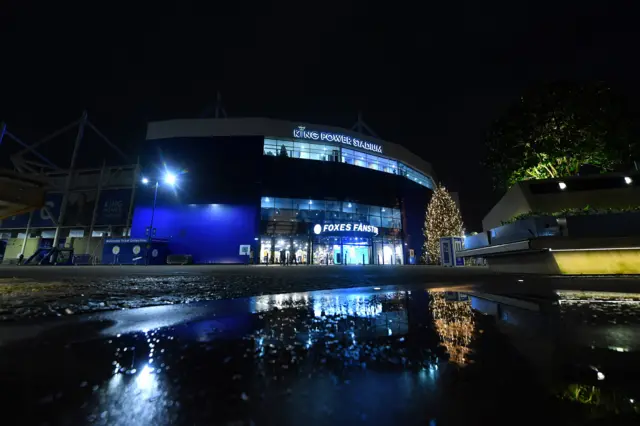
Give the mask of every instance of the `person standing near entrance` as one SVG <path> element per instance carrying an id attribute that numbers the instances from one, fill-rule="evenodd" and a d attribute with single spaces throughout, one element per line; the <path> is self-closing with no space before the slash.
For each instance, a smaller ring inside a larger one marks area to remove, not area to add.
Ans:
<path id="1" fill-rule="evenodd" d="M 298 261 L 297 263 L 297 258 L 295 253 L 291 252 L 290 255 L 290 265 L 293 265 L 295 263 L 297 267 Z"/>
<path id="2" fill-rule="evenodd" d="M 254 254 L 254 252 L 252 248 L 250 248 L 249 253 L 249 265 L 253 264 Z"/>
<path id="3" fill-rule="evenodd" d="M 283 249 L 281 249 L 280 254 L 280 264 L 283 266 L 287 265 L 286 264 L 286 257 L 285 250 Z"/>

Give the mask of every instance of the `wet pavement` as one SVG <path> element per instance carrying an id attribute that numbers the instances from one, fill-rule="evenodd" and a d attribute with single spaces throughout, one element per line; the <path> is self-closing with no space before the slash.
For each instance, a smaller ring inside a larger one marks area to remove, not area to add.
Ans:
<path id="1" fill-rule="evenodd" d="M 6 424 L 247 425 L 389 425 L 640 424 L 640 309 L 640 294 L 626 293 L 540 290 L 534 293 L 488 292 L 482 287 L 430 289 L 414 286 L 368 287 L 294 293 L 107 312 L 43 322 L 7 324 L 0 327 L 0 390 Z"/>
<path id="2" fill-rule="evenodd" d="M 436 282 L 440 284 L 462 283 L 487 277 L 512 283 L 513 279 L 502 278 L 482 267 L 458 268 L 447 268 L 435 266 L 415 266 L 407 267 L 388 265 L 346 266 L 304 266 L 190 265 L 184 266 L 164 265 L 142 266 L 18 266 L 0 265 L 0 322 L 23 320 L 27 318 L 58 317 L 84 313 L 162 305 L 167 305 L 291 292 L 365 286 Z"/>
<path id="3" fill-rule="evenodd" d="M 147 266 L 17 266 L 0 265 L 0 324 L 28 319 L 65 317 L 88 313 L 163 305 L 171 305 L 216 300 L 295 292 L 369 286 L 385 286 L 397 284 L 431 286 L 473 285 L 490 291 L 507 289 L 537 293 L 540 288 L 566 288 L 598 290 L 636 291 L 640 283 L 637 277 L 582 277 L 578 279 L 558 276 L 524 276 L 494 273 L 483 267 L 450 268 L 435 266 L 395 266 L 391 265 L 343 266 L 295 266 L 197 265 L 175 266 L 163 265 Z"/>

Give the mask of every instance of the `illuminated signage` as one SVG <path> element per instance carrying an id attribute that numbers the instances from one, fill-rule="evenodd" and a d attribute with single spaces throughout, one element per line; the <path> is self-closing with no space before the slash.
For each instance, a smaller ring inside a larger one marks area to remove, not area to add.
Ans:
<path id="1" fill-rule="evenodd" d="M 352 223 L 320 224 L 316 224 L 313 229 L 313 230 L 316 235 L 325 234 L 329 234 L 352 233 L 356 232 L 363 233 L 367 233 L 377 235 L 378 233 L 378 228 L 375 226 L 356 222 Z"/>
<path id="2" fill-rule="evenodd" d="M 383 153 L 382 146 L 377 144 L 376 144 L 343 134 L 312 130 L 308 130 L 303 126 L 299 126 L 293 130 L 293 134 L 294 138 L 339 143 L 374 152 Z"/>

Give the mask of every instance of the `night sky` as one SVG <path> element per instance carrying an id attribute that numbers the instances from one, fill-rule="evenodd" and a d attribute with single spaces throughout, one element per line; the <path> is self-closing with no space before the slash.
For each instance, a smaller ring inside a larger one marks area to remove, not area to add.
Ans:
<path id="1" fill-rule="evenodd" d="M 634 30 L 638 15 L 630 10 L 614 10 L 612 2 L 491 1 L 487 2 L 371 2 L 346 0 L 263 2 L 180 2 L 178 6 L 154 1 L 142 7 L 140 2 L 31 2 L 25 0 L 3 2 L 0 23 L 1 52 L 0 117 L 13 133 L 31 142 L 79 117 L 85 108 L 91 121 L 115 142 L 134 155 L 143 146 L 146 121 L 213 116 L 216 92 L 220 90 L 229 117 L 262 116 L 351 128 L 360 109 L 366 121 L 382 139 L 400 143 L 434 165 L 438 177 L 450 190 L 459 191 L 467 230 L 480 230 L 480 221 L 495 201 L 488 172 L 480 166 L 486 129 L 526 87 L 540 81 L 556 79 L 604 79 L 627 93 L 634 106 L 638 99 L 638 37 Z M 7 141 L 0 149 L 0 160 L 5 161 L 16 145 Z M 97 139 L 88 138 L 85 154 L 97 151 Z"/>

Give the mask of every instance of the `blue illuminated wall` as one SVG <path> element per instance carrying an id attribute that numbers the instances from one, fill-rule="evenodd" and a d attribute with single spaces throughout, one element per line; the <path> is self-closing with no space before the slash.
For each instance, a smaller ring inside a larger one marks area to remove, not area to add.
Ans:
<path id="1" fill-rule="evenodd" d="M 405 256 L 408 263 L 409 257 L 409 249 L 414 249 L 416 258 L 416 264 L 419 263 L 424 242 L 423 230 L 426 207 L 431 198 L 432 192 L 426 188 L 409 181 L 403 183 L 400 189 L 402 204 L 403 223 L 404 225 L 403 229 L 406 246 Z"/>
<path id="2" fill-rule="evenodd" d="M 186 204 L 161 205 L 156 208 L 154 220 L 155 238 L 168 238 L 170 254 L 192 254 L 195 263 L 245 263 L 247 258 L 239 255 L 239 245 L 244 244 L 255 244 L 254 238 L 258 236 L 257 226 L 259 203 L 253 205 L 203 204 Z M 146 237 L 146 229 L 149 225 L 151 216 L 151 207 L 144 205 L 135 207 L 132 228 L 132 238 L 141 238 Z"/>

